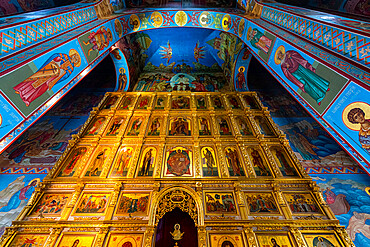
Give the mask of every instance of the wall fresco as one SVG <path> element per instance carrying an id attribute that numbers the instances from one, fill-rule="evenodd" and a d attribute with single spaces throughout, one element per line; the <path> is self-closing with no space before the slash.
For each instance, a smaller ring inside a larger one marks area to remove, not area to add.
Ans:
<path id="1" fill-rule="evenodd" d="M 46 54 L 26 65 L 0 78 L 0 88 L 12 101 L 25 116 L 28 116 L 43 103 L 46 101 L 62 88 L 72 79 L 80 73 L 87 65 L 86 61 L 83 57 L 83 53 L 76 41 L 72 41 L 62 46 L 57 48 L 50 53 Z"/>
<path id="2" fill-rule="evenodd" d="M 364 173 L 358 166 L 345 152 L 326 132 L 304 109 L 293 97 L 286 93 L 285 89 L 270 75 L 262 72 L 266 70 L 254 60 L 251 64 L 251 70 L 255 71 L 258 76 L 259 81 L 256 76 L 251 75 L 249 79 L 249 89 L 258 91 L 262 102 L 269 110 L 274 121 L 279 127 L 286 134 L 292 148 L 298 158 L 306 170 L 309 174 L 322 173 Z"/>
<path id="3" fill-rule="evenodd" d="M 234 79 L 234 84 L 235 90 L 240 91 L 249 91 L 248 87 L 247 78 L 248 70 L 250 62 L 252 58 L 252 55 L 247 47 L 244 47 L 240 52 L 235 62 Z"/>
<path id="4" fill-rule="evenodd" d="M 12 221 L 16 219 L 19 214 L 27 203 L 30 198 L 36 187 L 38 182 L 44 178 L 47 174 L 25 174 L 21 175 L 15 174 L 1 174 L 0 177 L 1 178 L 0 191 L 0 236 L 4 233 L 5 228 L 11 225 Z"/>
<path id="5" fill-rule="evenodd" d="M 356 151 L 369 160 L 370 160 L 370 148 L 368 139 L 369 127 L 369 123 L 370 107 L 368 99 L 369 92 L 364 93 L 364 89 L 356 84 L 351 82 L 326 113 L 323 118 L 328 121 L 329 124 L 335 128 L 337 132 L 347 140 L 352 146 L 356 147 Z M 369 163 L 366 168 L 370 168 Z"/>
<path id="6" fill-rule="evenodd" d="M 322 113 L 332 101 L 346 83 L 349 80 L 341 76 L 325 66 L 311 58 L 295 48 L 278 39 L 275 44 L 271 57 L 268 64 L 290 87 L 297 91 L 317 112 Z"/>
<path id="7" fill-rule="evenodd" d="M 370 219 L 370 192 L 369 194 L 370 184 L 367 174 L 343 174 L 339 176 L 334 174 L 319 174 L 316 176 L 311 176 L 318 184 L 326 201 L 338 219 L 341 225 L 345 226 L 347 233 L 356 246 L 361 247 L 369 246 L 370 242 L 370 236 L 368 219 Z"/>

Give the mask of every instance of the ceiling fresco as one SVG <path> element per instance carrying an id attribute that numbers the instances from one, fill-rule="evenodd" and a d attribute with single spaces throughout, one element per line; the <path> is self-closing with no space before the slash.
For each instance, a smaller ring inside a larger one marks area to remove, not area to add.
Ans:
<path id="1" fill-rule="evenodd" d="M 235 7 L 236 5 L 236 0 L 125 0 L 127 1 L 123 1 L 127 8 L 128 7 L 134 7 L 132 8 L 139 7 L 177 7 L 175 8 L 184 7 L 211 7 L 226 8 Z M 109 0 L 112 2 L 120 2 L 123 0 Z"/>
<path id="2" fill-rule="evenodd" d="M 185 28 L 165 28 L 167 29 L 150 30 L 133 34 L 122 40 L 116 45 L 125 53 L 129 63 L 130 71 L 136 70 L 136 74 L 140 74 L 140 78 L 131 81 L 139 84 L 129 87 L 135 91 L 170 91 L 174 90 L 187 91 L 220 91 L 232 89 L 231 84 L 234 72 L 235 62 L 239 53 L 243 48 L 243 42 L 235 36 L 219 31 L 205 29 Z M 161 78 L 163 83 L 159 86 L 152 81 Z M 189 85 L 177 85 L 175 81 L 189 82 Z M 210 73 L 217 74 L 217 76 L 207 75 Z M 156 74 L 161 72 L 161 76 Z"/>

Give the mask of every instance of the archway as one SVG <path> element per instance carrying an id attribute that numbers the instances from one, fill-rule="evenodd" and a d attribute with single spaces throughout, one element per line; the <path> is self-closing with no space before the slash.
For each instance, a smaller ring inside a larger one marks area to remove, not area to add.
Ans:
<path id="1" fill-rule="evenodd" d="M 155 247 L 169 247 L 180 246 L 178 247 L 192 246 L 197 247 L 198 245 L 197 229 L 193 220 L 188 213 L 182 211 L 180 208 L 177 207 L 170 212 L 167 212 L 159 221 L 157 227 L 155 238 Z"/>

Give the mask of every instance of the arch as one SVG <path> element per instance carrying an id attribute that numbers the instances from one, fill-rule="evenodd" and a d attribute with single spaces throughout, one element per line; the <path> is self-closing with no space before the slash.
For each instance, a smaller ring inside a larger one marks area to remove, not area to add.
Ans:
<path id="1" fill-rule="evenodd" d="M 150 208 L 149 226 L 156 226 L 160 218 L 162 218 L 166 212 L 170 212 L 177 207 L 191 216 L 195 223 L 196 227 L 203 226 L 204 224 L 204 215 L 202 199 L 191 187 L 183 185 L 179 185 L 175 186 L 170 186 L 166 188 L 159 192 L 154 199 L 154 206 Z"/>

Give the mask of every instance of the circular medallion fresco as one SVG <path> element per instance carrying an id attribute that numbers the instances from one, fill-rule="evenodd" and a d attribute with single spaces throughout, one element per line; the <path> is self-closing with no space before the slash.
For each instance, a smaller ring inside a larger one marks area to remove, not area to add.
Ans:
<path id="1" fill-rule="evenodd" d="M 211 25 L 212 23 L 212 16 L 209 12 L 205 11 L 199 16 L 199 21 L 202 27 L 207 27 Z"/>
<path id="2" fill-rule="evenodd" d="M 231 15 L 227 14 L 223 17 L 222 22 L 222 27 L 224 31 L 229 31 L 229 30 L 231 26 L 231 21 L 232 21 L 230 16 Z"/>
<path id="3" fill-rule="evenodd" d="M 151 14 L 150 20 L 151 20 L 154 27 L 158 28 L 162 26 L 163 22 L 163 17 L 160 13 L 156 11 Z"/>
<path id="4" fill-rule="evenodd" d="M 178 11 L 175 16 L 175 23 L 179 26 L 184 26 L 187 22 L 187 14 L 183 11 Z"/>
<path id="5" fill-rule="evenodd" d="M 140 27 L 140 19 L 137 15 L 133 14 L 130 16 L 130 20 L 129 23 L 133 30 L 134 31 L 138 31 Z"/>

